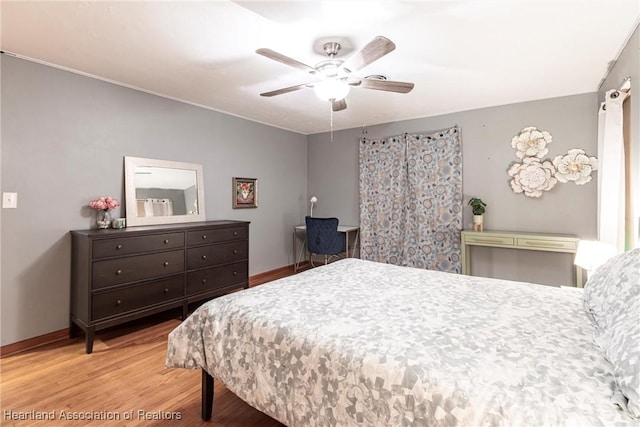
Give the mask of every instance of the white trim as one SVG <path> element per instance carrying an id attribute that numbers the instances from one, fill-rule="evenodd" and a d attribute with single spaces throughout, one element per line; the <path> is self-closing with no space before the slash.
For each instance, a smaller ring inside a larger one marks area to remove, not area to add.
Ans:
<path id="1" fill-rule="evenodd" d="M 45 61 L 33 58 L 7 51 L 1 50 L 3 54 L 54 68 L 102 81 L 131 89 L 190 105 L 227 115 L 257 123 L 271 127 L 288 131 L 303 135 L 310 135 L 310 134 L 264 122 L 251 118 L 221 110 L 197 103 L 149 90 L 110 79 L 74 69 Z"/>

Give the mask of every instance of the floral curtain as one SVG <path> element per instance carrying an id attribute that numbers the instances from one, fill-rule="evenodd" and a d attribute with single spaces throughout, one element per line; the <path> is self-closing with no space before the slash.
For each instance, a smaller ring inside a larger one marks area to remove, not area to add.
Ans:
<path id="1" fill-rule="evenodd" d="M 461 269 L 460 256 L 460 233 L 462 229 L 462 155 L 459 129 L 455 127 L 429 134 L 406 134 L 381 140 L 362 139 L 360 143 L 360 217 L 362 258 L 392 264 L 459 273 Z"/>

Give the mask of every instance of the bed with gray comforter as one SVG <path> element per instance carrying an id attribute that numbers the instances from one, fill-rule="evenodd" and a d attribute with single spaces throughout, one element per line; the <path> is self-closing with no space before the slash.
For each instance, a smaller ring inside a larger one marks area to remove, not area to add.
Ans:
<path id="1" fill-rule="evenodd" d="M 420 426 L 639 425 L 636 412 L 638 385 L 638 345 L 627 345 L 625 361 L 632 377 L 625 388 L 614 357 L 606 353 L 607 339 L 592 310 L 611 290 L 565 288 L 452 274 L 351 259 L 346 259 L 205 303 L 169 335 L 166 367 L 203 369 L 250 405 L 289 426 Z M 637 305 L 636 318 L 640 325 L 640 293 L 636 293 L 640 255 L 639 251 L 624 263 L 636 263 L 631 292 L 629 312 Z M 595 303 L 586 302 L 587 293 Z"/>

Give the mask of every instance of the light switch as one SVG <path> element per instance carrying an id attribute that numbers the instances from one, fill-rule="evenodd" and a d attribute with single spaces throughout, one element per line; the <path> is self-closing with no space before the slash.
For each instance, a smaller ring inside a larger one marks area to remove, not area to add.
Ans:
<path id="1" fill-rule="evenodd" d="M 13 192 L 4 192 L 3 195 L 2 208 L 17 208 L 17 193 Z"/>

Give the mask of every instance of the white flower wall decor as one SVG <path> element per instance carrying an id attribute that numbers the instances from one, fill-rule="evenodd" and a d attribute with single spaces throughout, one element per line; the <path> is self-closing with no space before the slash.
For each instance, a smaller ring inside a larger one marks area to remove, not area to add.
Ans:
<path id="1" fill-rule="evenodd" d="M 597 169 L 597 159 L 586 154 L 585 150 L 576 148 L 569 150 L 566 154 L 557 156 L 552 159 L 543 159 L 549 152 L 548 146 L 552 141 L 552 137 L 549 132 L 541 130 L 534 126 L 530 126 L 522 129 L 511 141 L 511 145 L 516 151 L 516 155 L 522 162 L 512 164 L 508 170 L 508 174 L 512 177 L 510 181 L 510 186 L 515 193 L 521 193 L 529 197 L 540 197 L 543 191 L 549 191 L 558 183 L 574 182 L 578 185 L 583 185 L 591 181 L 592 172 Z"/>
<path id="2" fill-rule="evenodd" d="M 547 145 L 552 142 L 552 137 L 550 133 L 546 131 L 541 131 L 534 127 L 524 127 L 517 135 L 512 138 L 511 145 L 516 151 L 516 156 L 521 159 L 533 156 L 541 159 L 549 152 Z"/>
<path id="3" fill-rule="evenodd" d="M 543 191 L 550 191 L 558 181 L 554 176 L 555 170 L 554 166 L 550 160 L 541 161 L 538 157 L 525 157 L 521 163 L 516 163 L 512 164 L 508 171 L 509 175 L 513 178 L 510 182 L 512 190 L 516 193 L 524 193 L 525 196 L 532 197 L 540 197 Z"/>
<path id="4" fill-rule="evenodd" d="M 571 149 L 564 155 L 556 156 L 553 160 L 553 164 L 556 169 L 555 177 L 562 183 L 566 183 L 572 180 L 577 185 L 584 185 L 592 180 L 591 173 L 597 169 L 597 158 L 588 156 L 583 149 Z"/>

